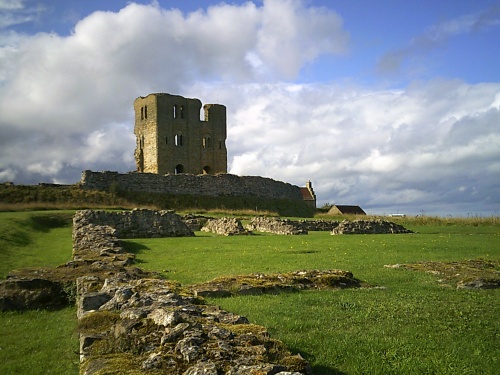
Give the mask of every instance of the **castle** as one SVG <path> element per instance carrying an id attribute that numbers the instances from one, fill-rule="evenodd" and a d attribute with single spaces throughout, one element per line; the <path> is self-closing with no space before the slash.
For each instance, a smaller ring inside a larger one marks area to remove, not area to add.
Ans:
<path id="1" fill-rule="evenodd" d="M 213 197 L 212 201 L 216 201 L 215 197 L 245 197 L 246 204 L 263 208 L 272 200 L 285 200 L 307 206 L 311 209 L 316 209 L 316 197 L 310 181 L 302 188 L 291 184 L 259 176 L 238 176 L 227 174 L 226 123 L 226 107 L 218 104 L 204 104 L 204 121 L 200 120 L 201 104 L 200 100 L 164 93 L 154 93 L 143 97 L 139 97 L 134 101 L 136 146 L 135 152 L 136 172 L 124 174 L 107 171 L 99 172 L 83 171 L 79 185 L 84 189 L 89 189 L 106 191 L 117 190 L 124 192 L 178 196 Z"/>
<path id="2" fill-rule="evenodd" d="M 204 115 L 204 121 L 200 120 L 201 101 L 197 99 L 191 99 L 180 96 L 163 93 L 154 93 L 144 97 L 139 97 L 134 101 L 136 146 L 134 155 L 138 172 L 161 174 L 177 174 L 181 173 L 196 174 L 208 174 L 227 173 L 226 124 L 226 107 L 218 104 L 207 104 L 203 105 Z"/>

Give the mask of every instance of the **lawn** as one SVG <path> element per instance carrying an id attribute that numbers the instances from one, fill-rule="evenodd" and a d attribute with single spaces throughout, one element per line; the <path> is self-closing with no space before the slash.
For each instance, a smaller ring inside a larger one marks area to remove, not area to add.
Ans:
<path id="1" fill-rule="evenodd" d="M 311 363 L 316 374 L 497 374 L 500 363 L 500 326 L 498 319 L 500 300 L 497 290 L 458 290 L 439 282 L 439 277 L 425 272 L 386 268 L 386 264 L 407 263 L 421 261 L 456 261 L 474 259 L 500 260 L 500 223 L 474 225 L 466 221 L 445 225 L 441 222 L 424 223 L 408 221 L 403 225 L 419 233 L 406 235 L 361 235 L 331 236 L 326 232 L 313 232 L 304 236 L 282 236 L 258 234 L 253 236 L 221 237 L 199 232 L 192 238 L 139 239 L 125 241 L 126 248 L 138 255 L 138 267 L 161 272 L 166 278 L 188 284 L 210 280 L 215 277 L 256 272 L 267 273 L 306 269 L 342 269 L 352 271 L 354 276 L 377 288 L 314 291 L 208 300 L 228 310 L 248 317 L 250 321 L 267 327 L 273 337 L 281 340 L 295 352 L 301 353 Z M 0 374 L 77 374 L 78 344 L 75 333 L 76 317 L 72 308 L 54 312 L 0 313 Z M 62 212 L 64 219 L 58 220 L 58 213 L 0 213 L 0 277 L 4 277 L 10 269 L 29 266 L 54 266 L 65 262 L 71 258 L 71 228 L 67 225 L 69 212 Z M 44 367 L 36 366 L 43 360 Z"/>
<path id="2" fill-rule="evenodd" d="M 306 236 L 291 236 L 259 235 L 247 237 L 216 237 L 200 233 L 194 238 L 146 239 L 127 241 L 127 247 L 137 255 L 140 267 L 161 272 L 166 277 L 187 284 L 209 280 L 215 277 L 259 272 L 266 273 L 305 269 L 327 269 L 336 268 L 352 271 L 356 277 L 378 288 L 356 290 L 314 291 L 276 295 L 248 296 L 209 300 L 228 310 L 248 317 L 250 321 L 267 327 L 272 335 L 309 360 L 317 374 L 496 374 L 500 363 L 500 326 L 498 319 L 500 300 L 497 290 L 459 290 L 438 283 L 438 277 L 429 273 L 386 268 L 386 264 L 407 263 L 427 260 L 438 261 L 456 261 L 480 258 L 500 261 L 500 226 L 410 226 L 419 233 L 407 235 L 370 235 L 332 236 L 324 232 L 312 232 Z"/>
<path id="3" fill-rule="evenodd" d="M 65 375 L 78 373 L 79 363 L 78 349 L 79 347 L 76 326 L 77 321 L 74 306 L 57 311 L 0 312 L 0 374 L 20 374 L 27 375 L 44 374 Z M 72 242 L 71 237 L 71 222 L 72 212 L 0 212 L 0 279 L 5 278 L 10 270 L 25 267 L 54 267 L 71 259 Z"/>

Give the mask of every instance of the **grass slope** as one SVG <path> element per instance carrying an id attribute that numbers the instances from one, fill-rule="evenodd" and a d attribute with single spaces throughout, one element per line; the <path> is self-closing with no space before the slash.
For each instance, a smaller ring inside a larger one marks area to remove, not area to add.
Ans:
<path id="1" fill-rule="evenodd" d="M 76 315 L 73 306 L 57 311 L 0 312 L 0 374 L 20 374 L 27 375 L 44 374 L 65 375 L 78 373 L 79 363 L 78 348 L 78 336 L 76 332 Z M 72 242 L 71 237 L 71 219 L 74 212 L 68 211 L 49 212 L 0 212 L 0 278 L 4 278 L 13 269 L 28 267 L 54 267 L 71 259 Z"/>
<path id="2" fill-rule="evenodd" d="M 31 267 L 54 267 L 71 260 L 72 241 L 71 236 L 72 211 L 47 211 L 45 212 L 0 212 L 0 278 L 5 278 L 12 269 Z"/>

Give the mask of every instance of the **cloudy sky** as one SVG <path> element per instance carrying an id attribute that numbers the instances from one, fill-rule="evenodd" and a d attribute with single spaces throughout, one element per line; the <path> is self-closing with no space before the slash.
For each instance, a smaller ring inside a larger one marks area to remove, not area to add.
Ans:
<path id="1" fill-rule="evenodd" d="M 39 182 L 76 183 L 83 169 L 125 171 L 134 170 L 133 100 L 156 91 L 198 98 L 204 103 L 219 103 L 228 106 L 228 170 L 237 175 L 261 175 L 303 186 L 308 179 L 312 181 L 320 203 L 358 204 L 371 214 L 396 213 L 442 215 L 500 215 L 500 0 L 423 0 L 415 1 L 329 0 L 199 1 L 0 0 L 0 182 L 11 181 L 17 184 L 35 184 Z"/>

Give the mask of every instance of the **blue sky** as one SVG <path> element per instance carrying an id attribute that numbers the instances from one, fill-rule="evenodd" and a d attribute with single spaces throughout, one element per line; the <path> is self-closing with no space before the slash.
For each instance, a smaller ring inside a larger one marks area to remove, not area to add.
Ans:
<path id="1" fill-rule="evenodd" d="M 241 175 L 260 175 L 300 185 L 311 179 L 321 203 L 358 204 L 371 213 L 404 212 L 410 214 L 499 215 L 500 207 L 500 1 L 366 1 L 275 0 L 257 1 L 66 1 L 0 0 L 0 180 L 24 184 L 43 182 L 75 183 L 84 169 L 134 171 L 133 99 L 155 91 L 200 98 L 204 103 L 220 103 L 228 106 L 228 171 Z"/>

